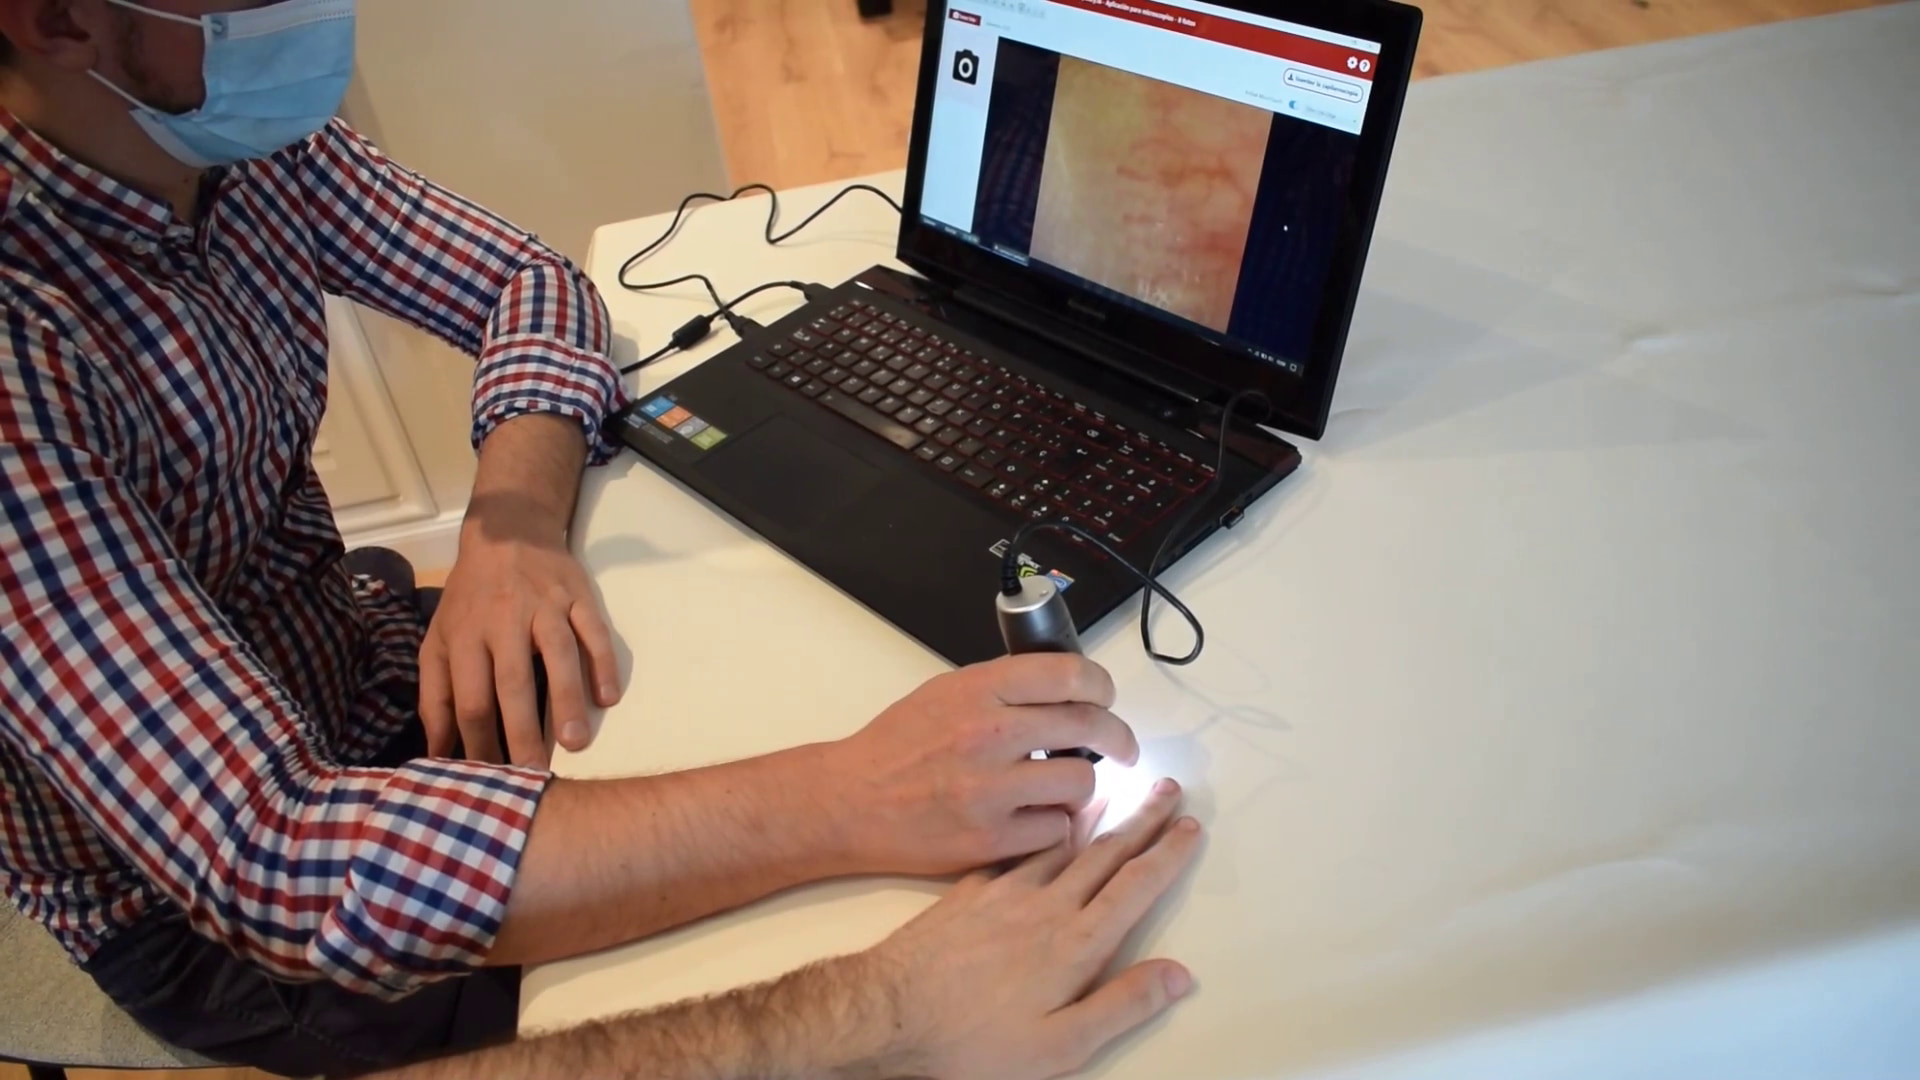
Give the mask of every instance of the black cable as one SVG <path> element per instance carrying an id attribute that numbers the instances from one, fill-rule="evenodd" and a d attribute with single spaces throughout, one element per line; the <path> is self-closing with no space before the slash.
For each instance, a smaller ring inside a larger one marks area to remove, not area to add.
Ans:
<path id="1" fill-rule="evenodd" d="M 1244 390 L 1230 398 L 1223 412 L 1214 478 L 1170 529 L 1145 572 L 1117 553 L 1108 543 L 1075 523 L 1060 520 L 1027 522 L 1016 534 L 1002 561 L 1002 590 L 1009 596 L 1020 594 L 1019 561 L 1027 541 L 1037 533 L 1052 531 L 1071 533 L 1096 545 L 1108 556 L 1139 579 L 1145 587 L 1142 598 L 1141 629 L 1143 646 L 1152 659 L 1175 666 L 1186 666 L 1196 661 L 1204 649 L 1205 631 L 1197 616 L 1158 580 L 1170 544 L 1187 531 L 1196 515 L 1214 501 L 1224 481 L 1231 423 L 1238 408 L 1245 402 L 1257 397 L 1271 413 L 1271 403 L 1260 391 Z M 1153 644 L 1150 620 L 1152 599 L 1157 593 L 1191 625 L 1196 639 L 1192 650 L 1182 658 L 1160 653 Z"/>
<path id="2" fill-rule="evenodd" d="M 742 340 L 761 327 L 758 323 L 736 314 L 735 309 L 749 299 L 771 290 L 784 288 L 796 290 L 811 298 L 815 292 L 815 287 L 798 281 L 774 281 L 757 286 L 728 301 L 720 299 L 715 291 L 714 300 L 717 307 L 713 313 L 694 317 L 673 333 L 668 344 L 646 357 L 621 369 L 622 376 L 630 375 L 663 359 L 671 353 L 691 348 L 703 341 L 712 333 L 714 319 L 724 318 Z M 670 284 L 697 278 L 706 279 L 699 275 L 689 275 Z M 711 282 L 707 282 L 709 290 L 713 292 Z"/>
<path id="3" fill-rule="evenodd" d="M 763 183 L 749 183 L 726 195 L 704 192 L 692 194 L 683 199 L 667 229 L 657 238 L 632 255 L 621 267 L 616 279 L 622 286 L 633 291 L 646 291 L 697 279 L 706 282 L 716 304 L 720 303 L 717 292 L 702 275 L 687 275 L 672 282 L 649 285 L 632 285 L 626 279 L 633 268 L 666 245 L 675 237 L 689 209 L 697 202 L 730 202 L 752 191 L 766 192 L 770 200 L 769 214 L 763 234 L 768 245 L 777 246 L 801 232 L 842 199 L 857 191 L 870 193 L 879 197 L 898 213 L 904 213 L 903 207 L 885 191 L 867 184 L 852 184 L 844 188 L 791 229 L 775 236 L 780 210 L 779 195 L 773 188 Z"/>

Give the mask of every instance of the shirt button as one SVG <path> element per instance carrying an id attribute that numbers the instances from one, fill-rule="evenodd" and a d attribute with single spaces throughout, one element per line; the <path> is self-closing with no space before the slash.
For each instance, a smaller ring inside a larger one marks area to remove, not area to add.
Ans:
<path id="1" fill-rule="evenodd" d="M 220 15 L 210 17 L 210 26 L 213 36 L 217 38 L 224 38 L 228 32 L 228 22 L 227 17 Z"/>

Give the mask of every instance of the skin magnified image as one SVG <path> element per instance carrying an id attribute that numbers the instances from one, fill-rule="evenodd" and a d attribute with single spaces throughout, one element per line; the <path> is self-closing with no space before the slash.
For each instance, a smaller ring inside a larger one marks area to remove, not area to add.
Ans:
<path id="1" fill-rule="evenodd" d="M 1073 58 L 1061 58 L 1031 249 L 1035 258 L 1218 331 L 1227 331 L 1273 118 L 1263 109 Z"/>

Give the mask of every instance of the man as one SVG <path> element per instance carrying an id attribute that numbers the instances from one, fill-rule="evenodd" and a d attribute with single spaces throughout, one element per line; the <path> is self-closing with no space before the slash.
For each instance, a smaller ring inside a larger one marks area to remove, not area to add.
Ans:
<path id="1" fill-rule="evenodd" d="M 582 466 L 610 455 L 598 424 L 620 401 L 604 305 L 578 271 L 530 237 L 392 163 L 332 117 L 352 66 L 353 0 L 0 0 L 0 289 L 7 303 L 0 357 L 0 863 L 12 902 L 49 928 L 112 997 L 163 1038 L 213 1056 L 288 1073 L 356 1073 L 511 1036 L 519 967 L 614 946 L 822 877 L 869 873 L 946 874 L 1058 848 L 1094 787 L 1084 760 L 1029 761 L 1034 748 L 1087 746 L 1126 763 L 1138 754 L 1103 671 L 1076 658 L 1016 658 L 936 678 L 847 739 L 687 773 L 600 783 L 555 780 L 545 771 L 533 665 L 543 663 L 558 742 L 583 746 L 588 709 L 620 694 L 605 620 L 564 540 Z M 480 468 L 454 572 L 430 628 L 393 589 L 351 576 L 309 453 L 326 398 L 325 293 L 337 293 L 431 330 L 478 357 L 473 423 Z"/>

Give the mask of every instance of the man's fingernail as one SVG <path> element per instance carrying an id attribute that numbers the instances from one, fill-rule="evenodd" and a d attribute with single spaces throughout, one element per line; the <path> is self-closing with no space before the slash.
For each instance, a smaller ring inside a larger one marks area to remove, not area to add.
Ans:
<path id="1" fill-rule="evenodd" d="M 588 736 L 588 729 L 585 723 L 578 721 L 574 721 L 567 724 L 564 729 L 565 740 L 570 743 L 584 743 Z"/>
<path id="2" fill-rule="evenodd" d="M 1174 828 L 1176 831 L 1188 833 L 1199 831 L 1200 825 L 1198 820 L 1192 817 L 1184 817 L 1175 823 Z"/>
<path id="3" fill-rule="evenodd" d="M 1189 993 L 1192 987 L 1192 979 L 1190 973 L 1183 967 L 1175 965 L 1167 968 L 1163 978 L 1164 986 L 1170 998 L 1176 1000 L 1181 999 Z"/>
<path id="4" fill-rule="evenodd" d="M 1174 793 L 1177 789 L 1177 782 L 1170 778 L 1162 778 L 1156 782 L 1153 788 L 1154 793 L 1161 795 L 1168 795 Z"/>
<path id="5" fill-rule="evenodd" d="M 618 687 L 612 683 L 604 683 L 600 688 L 600 695 L 603 703 L 611 704 L 618 700 Z"/>

